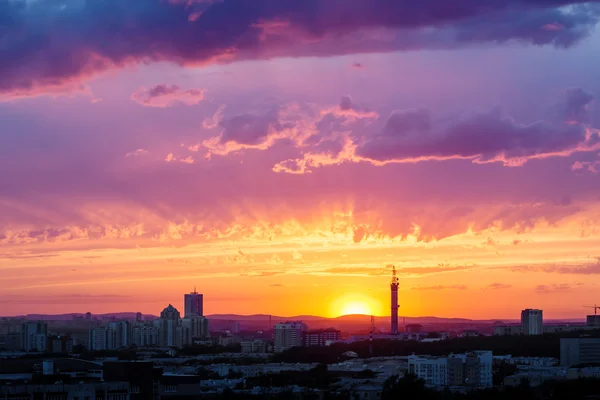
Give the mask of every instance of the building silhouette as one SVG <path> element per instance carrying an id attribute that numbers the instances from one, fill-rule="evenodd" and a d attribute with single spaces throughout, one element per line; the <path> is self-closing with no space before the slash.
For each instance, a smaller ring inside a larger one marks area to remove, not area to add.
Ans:
<path id="1" fill-rule="evenodd" d="M 197 292 L 195 288 L 193 292 L 184 295 L 184 317 L 203 316 L 203 295 Z"/>
<path id="2" fill-rule="evenodd" d="M 298 347 L 303 345 L 303 336 L 308 327 L 302 321 L 291 322 L 279 323 L 275 325 L 275 352 L 281 352 L 289 349 L 293 347 Z"/>
<path id="3" fill-rule="evenodd" d="M 542 310 L 534 309 L 526 309 L 521 311 L 521 319 L 522 333 L 525 335 L 540 335 L 544 333 L 543 326 L 543 314 Z"/>

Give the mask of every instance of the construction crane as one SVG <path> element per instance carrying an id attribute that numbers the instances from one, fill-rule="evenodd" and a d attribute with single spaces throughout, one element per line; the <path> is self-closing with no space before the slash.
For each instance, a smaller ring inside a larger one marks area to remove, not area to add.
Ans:
<path id="1" fill-rule="evenodd" d="M 598 315 L 597 314 L 598 309 L 600 309 L 600 306 L 595 305 L 593 306 L 582 306 L 585 308 L 593 308 L 594 310 L 594 315 Z"/>

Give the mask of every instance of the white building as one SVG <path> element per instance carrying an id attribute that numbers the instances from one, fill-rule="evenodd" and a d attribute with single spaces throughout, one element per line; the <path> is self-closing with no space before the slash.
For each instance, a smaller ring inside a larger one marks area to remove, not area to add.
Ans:
<path id="1" fill-rule="evenodd" d="M 409 356 L 408 361 L 408 372 L 416 376 L 420 379 L 424 380 L 426 384 L 436 386 L 448 386 L 448 360 L 444 357 L 420 356 Z"/>
<path id="2" fill-rule="evenodd" d="M 543 314 L 542 310 L 534 309 L 526 309 L 521 312 L 521 317 L 522 333 L 525 335 L 539 335 L 544 333 L 543 325 Z"/>
<path id="3" fill-rule="evenodd" d="M 196 317 L 203 316 L 203 295 L 199 293 L 194 289 L 194 291 L 188 294 L 184 294 L 184 317 Z"/>
<path id="4" fill-rule="evenodd" d="M 417 356 L 408 356 L 408 372 L 415 375 L 419 378 L 424 380 L 428 385 L 435 386 L 458 386 L 493 387 L 493 382 L 492 373 L 493 355 L 491 351 L 475 351 L 463 354 L 454 354 L 447 357 Z"/>
<path id="5" fill-rule="evenodd" d="M 91 351 L 102 351 L 107 350 L 107 332 L 105 328 L 96 328 L 89 331 L 88 348 Z"/>
<path id="6" fill-rule="evenodd" d="M 305 324 L 300 321 L 290 322 L 280 323 L 275 325 L 275 352 L 280 352 L 295 347 L 303 346 L 303 335 L 307 328 L 306 324 Z"/>

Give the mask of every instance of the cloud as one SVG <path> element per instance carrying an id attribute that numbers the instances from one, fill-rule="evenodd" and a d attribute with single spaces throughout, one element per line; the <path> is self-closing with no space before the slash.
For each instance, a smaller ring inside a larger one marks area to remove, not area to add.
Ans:
<path id="1" fill-rule="evenodd" d="M 595 263 L 584 264 L 567 266 L 567 265 L 562 266 L 552 265 L 526 266 L 519 266 L 509 267 L 510 270 L 514 272 L 533 272 L 554 273 L 561 274 L 584 275 L 593 275 L 600 274 L 600 256 Z"/>
<path id="2" fill-rule="evenodd" d="M 142 148 L 138 149 L 137 149 L 134 151 L 126 153 L 125 157 L 134 157 L 146 155 L 148 154 L 148 151 L 145 149 L 140 149 Z"/>
<path id="3" fill-rule="evenodd" d="M 62 295 L 43 296 L 0 295 L 0 304 L 28 304 L 32 305 L 56 304 L 60 305 L 83 304 L 114 303 L 128 303 L 134 301 L 139 301 L 139 299 L 135 299 L 131 296 L 111 294 L 101 294 L 97 295 L 93 294 L 66 294 Z"/>
<path id="4" fill-rule="evenodd" d="M 132 100 L 144 106 L 164 108 L 180 104 L 189 106 L 199 104 L 204 98 L 204 90 L 198 89 L 190 89 L 184 90 L 175 85 L 160 84 L 148 89 L 143 87 L 132 94 Z"/>
<path id="5" fill-rule="evenodd" d="M 443 273 L 462 271 L 474 268 L 476 266 L 453 266 L 441 264 L 441 265 L 434 267 L 401 267 L 396 269 L 398 275 L 412 275 L 419 276 Z M 334 274 L 349 275 L 385 276 L 391 276 L 391 272 L 390 268 L 380 268 L 358 267 L 336 267 L 332 268 L 328 268 L 322 272 Z"/>
<path id="6" fill-rule="evenodd" d="M 411 163 L 460 159 L 480 163 L 500 162 L 507 166 L 520 166 L 530 160 L 558 156 L 568 156 L 577 152 L 589 152 L 600 148 L 600 132 L 583 123 L 587 118 L 587 109 L 594 96 L 580 89 L 574 89 L 566 92 L 561 102 L 553 107 L 551 118 L 530 123 L 521 123 L 512 118 L 503 115 L 500 108 L 496 107 L 489 111 L 470 111 L 457 116 L 434 118 L 430 110 L 421 108 L 397 110 L 392 113 L 379 132 L 374 133 L 368 122 L 378 118 L 378 113 L 356 106 L 349 96 L 343 97 L 338 107 L 326 109 L 321 112 L 322 117 L 314 122 L 315 132 L 299 146 L 303 153 L 301 158 L 290 159 L 279 162 L 273 167 L 273 171 L 297 174 L 310 173 L 315 168 L 331 165 L 366 162 L 379 166 L 391 163 Z"/>
<path id="7" fill-rule="evenodd" d="M 361 159 L 381 164 L 392 162 L 414 162 L 430 160 L 466 159 L 478 163 L 501 162 L 510 166 L 521 165 L 530 159 L 561 155 L 568 155 L 578 151 L 591 151 L 600 146 L 600 134 L 572 119 L 560 122 L 540 121 L 526 124 L 520 123 L 509 117 L 504 117 L 498 107 L 488 112 L 470 112 L 450 122 L 435 120 L 428 110 L 420 109 L 395 111 L 389 118 L 382 132 L 366 139 L 356 150 L 356 156 Z M 578 107 L 570 107 L 565 118 L 583 118 L 579 111 L 582 107 L 580 102 Z M 593 97 L 585 97 L 589 104 Z"/>
<path id="8" fill-rule="evenodd" d="M 185 158 L 178 160 L 182 163 L 189 164 L 193 164 L 195 163 L 195 159 L 193 157 L 189 156 Z"/>
<path id="9" fill-rule="evenodd" d="M 272 287 L 284 287 L 284 285 L 282 284 L 272 284 L 268 286 Z"/>
<path id="10" fill-rule="evenodd" d="M 166 156 L 165 161 L 168 162 L 173 162 L 177 160 L 177 159 L 174 155 L 173 153 L 170 153 Z"/>
<path id="11" fill-rule="evenodd" d="M 535 289 L 536 293 L 543 294 L 561 292 L 568 292 L 579 286 L 583 286 L 582 282 L 577 284 L 560 284 L 542 285 L 538 285 Z"/>
<path id="12" fill-rule="evenodd" d="M 224 155 L 245 149 L 251 149 L 266 150 L 279 140 L 286 139 L 302 142 L 304 138 L 312 134 L 312 129 L 309 122 L 309 118 L 304 115 L 302 110 L 295 104 L 288 104 L 263 112 L 239 114 L 229 117 L 219 117 L 218 126 L 220 130 L 219 135 L 206 140 L 202 144 L 211 154 Z"/>
<path id="13" fill-rule="evenodd" d="M 420 287 L 415 287 L 411 288 L 411 290 L 424 291 L 431 291 L 450 290 L 466 290 L 468 286 L 462 285 L 453 285 L 449 286 L 437 285 L 438 286 Z"/>
<path id="14" fill-rule="evenodd" d="M 508 289 L 512 287 L 512 285 L 508 284 L 496 283 L 492 283 L 486 287 L 486 289 L 497 290 Z"/>
<path id="15" fill-rule="evenodd" d="M 596 174 L 600 172 L 600 160 L 595 160 L 597 161 L 577 161 L 572 165 L 571 170 L 576 171 L 586 171 L 593 174 Z M 600 156 L 600 152 L 598 156 L 599 158 Z"/>
<path id="16" fill-rule="evenodd" d="M 144 0 L 140 2 L 124 2 L 120 0 L 105 0 L 100 3 L 69 0 L 60 3 L 48 1 L 17 1 L 1 0 L 0 5 L 0 24 L 6 44 L 0 52 L 0 93 L 35 93 L 69 84 L 107 70 L 133 64 L 166 61 L 183 65 L 201 65 L 259 58 L 264 59 L 283 56 L 322 56 L 404 50 L 450 48 L 484 42 L 501 43 L 514 41 L 539 45 L 570 46 L 589 34 L 597 21 L 596 1 L 572 0 L 496 0 L 481 7 L 479 0 L 464 0 L 459 7 L 450 5 L 444 0 L 413 2 L 378 0 L 294 0 L 283 2 L 268 0 L 188 1 Z"/>
<path id="17" fill-rule="evenodd" d="M 351 67 L 355 69 L 365 69 L 367 68 L 363 65 L 365 64 L 359 63 L 358 62 L 353 64 L 352 65 Z"/>

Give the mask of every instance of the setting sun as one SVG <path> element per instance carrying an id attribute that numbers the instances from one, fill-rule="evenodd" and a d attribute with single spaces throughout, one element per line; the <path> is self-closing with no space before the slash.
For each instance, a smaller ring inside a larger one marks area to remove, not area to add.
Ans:
<path id="1" fill-rule="evenodd" d="M 367 304 L 358 302 L 352 302 L 343 306 L 341 313 L 343 315 L 351 315 L 356 314 L 369 315 L 371 314 L 371 310 L 369 306 Z"/>
<path id="2" fill-rule="evenodd" d="M 335 300 L 331 305 L 331 315 L 335 316 L 352 315 L 381 315 L 381 305 L 379 301 L 365 295 L 352 293 L 354 294 L 347 294 Z"/>

